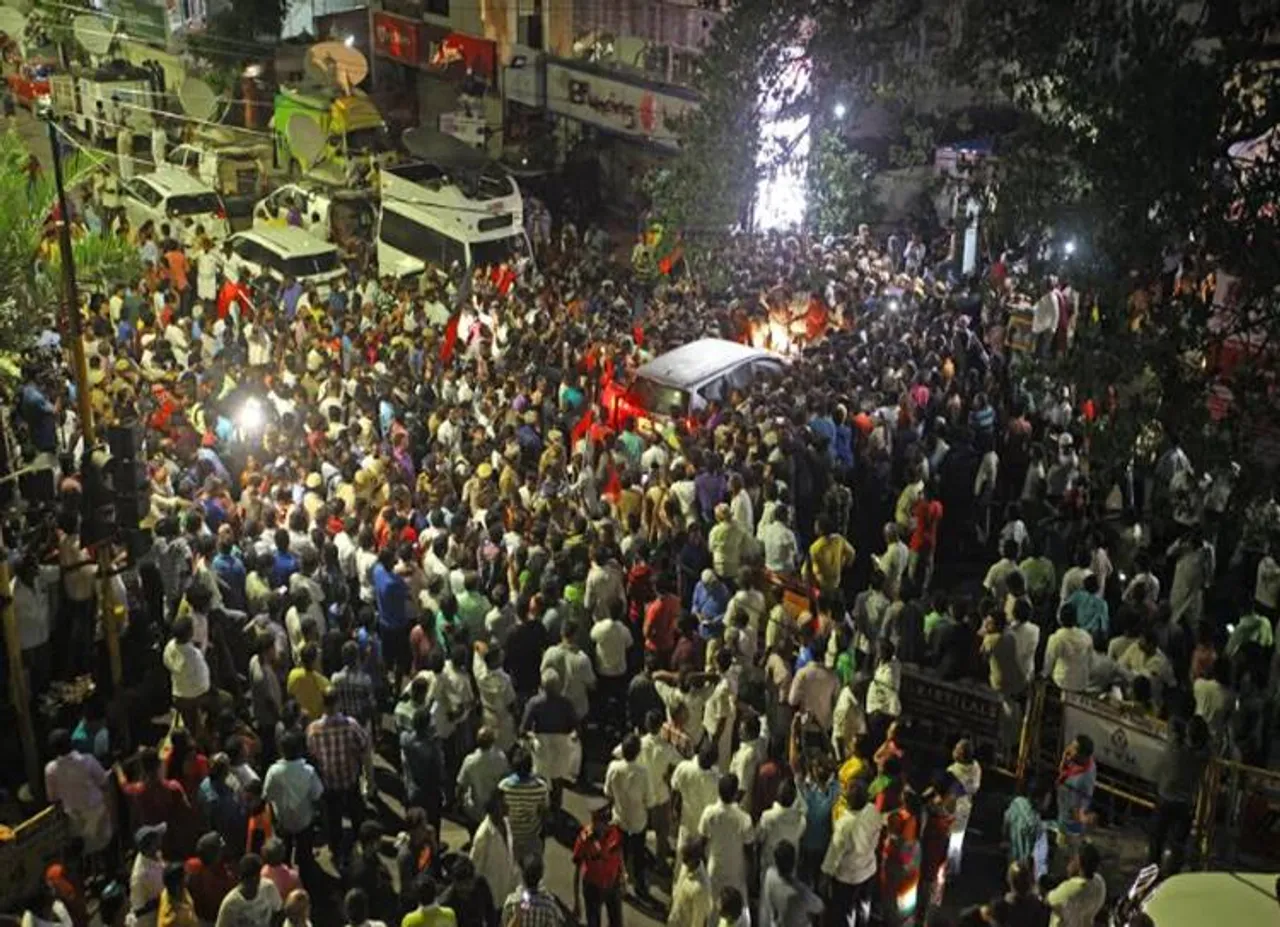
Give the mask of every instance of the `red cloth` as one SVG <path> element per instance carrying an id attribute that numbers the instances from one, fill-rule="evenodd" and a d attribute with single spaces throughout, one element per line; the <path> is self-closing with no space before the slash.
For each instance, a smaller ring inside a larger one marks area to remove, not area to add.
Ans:
<path id="1" fill-rule="evenodd" d="M 449 319 L 446 328 L 442 345 L 440 351 L 440 359 L 446 364 L 451 362 L 455 349 L 458 337 L 459 319 L 459 313 L 454 313 Z"/>
<path id="2" fill-rule="evenodd" d="M 240 303 L 242 316 L 248 313 L 252 306 L 248 290 L 239 282 L 226 279 L 219 293 L 217 300 L 217 314 L 219 319 L 226 319 L 229 313 L 231 303 L 235 301 Z"/>
<path id="3" fill-rule="evenodd" d="M 574 426 L 571 432 L 570 448 L 573 448 L 585 436 L 589 433 L 595 421 L 595 411 L 594 407 L 588 407 L 577 423 Z"/>
<path id="4" fill-rule="evenodd" d="M 623 839 L 622 830 L 615 824 L 608 824 L 601 835 L 597 836 L 591 827 L 583 828 L 576 839 L 573 850 L 573 861 L 579 868 L 584 883 L 598 889 L 610 889 L 620 881 L 623 869 L 622 845 Z"/>
<path id="5" fill-rule="evenodd" d="M 637 347 L 643 347 L 645 338 L 644 335 L 644 330 L 642 326 L 638 324 L 633 326 L 632 331 L 633 339 Z"/>
<path id="6" fill-rule="evenodd" d="M 604 488 L 602 492 L 602 496 L 614 502 L 618 499 L 622 489 L 621 479 L 618 469 L 614 466 L 610 465 L 608 469 L 608 475 Z"/>

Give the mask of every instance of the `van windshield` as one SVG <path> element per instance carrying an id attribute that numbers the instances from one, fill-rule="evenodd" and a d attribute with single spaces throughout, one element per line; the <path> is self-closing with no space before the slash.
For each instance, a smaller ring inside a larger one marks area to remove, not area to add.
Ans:
<path id="1" fill-rule="evenodd" d="M 651 414 L 672 417 L 683 415 L 688 408 L 688 393 L 681 389 L 661 384 L 641 377 L 636 380 L 630 390 L 639 405 Z"/>
<path id="2" fill-rule="evenodd" d="M 339 269 L 338 255 L 336 251 L 327 251 L 319 253 L 287 258 L 281 262 L 281 270 L 284 274 L 296 278 L 303 278 L 327 273 Z"/>
<path id="3" fill-rule="evenodd" d="M 202 193 L 198 194 L 176 195 L 169 198 L 166 205 L 167 210 L 170 215 L 190 215 L 218 213 L 221 209 L 221 204 L 216 194 L 212 193 Z"/>

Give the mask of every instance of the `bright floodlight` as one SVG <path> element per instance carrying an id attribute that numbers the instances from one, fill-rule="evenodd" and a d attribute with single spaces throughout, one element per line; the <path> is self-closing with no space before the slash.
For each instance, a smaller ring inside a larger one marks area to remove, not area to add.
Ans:
<path id="1" fill-rule="evenodd" d="M 1076 243 L 1072 240 L 1068 240 L 1064 246 L 1065 253 L 1068 257 L 1074 254 L 1076 250 Z"/>
<path id="2" fill-rule="evenodd" d="M 892 311 L 897 311 L 900 307 L 899 301 L 896 299 L 891 299 L 888 303 L 888 308 Z"/>
<path id="3" fill-rule="evenodd" d="M 260 401 L 255 398 L 248 398 L 241 407 L 236 417 L 237 424 L 241 431 L 247 434 L 256 432 L 261 430 L 265 423 L 265 414 Z"/>
<path id="4" fill-rule="evenodd" d="M 843 119 L 847 113 L 847 108 L 845 104 L 841 102 L 837 102 L 833 108 L 833 112 L 836 119 Z"/>
<path id="5" fill-rule="evenodd" d="M 353 35 L 348 35 L 344 40 L 343 44 L 349 48 L 353 47 L 355 39 Z"/>
<path id="6" fill-rule="evenodd" d="M 806 210 L 806 176 L 810 147 L 808 114 L 789 112 L 785 102 L 801 98 L 808 89 L 810 77 L 810 64 L 794 47 L 782 51 L 789 59 L 778 79 L 776 87 L 761 87 L 759 100 L 761 108 L 760 143 L 756 161 L 764 174 L 757 186 L 755 205 L 755 224 L 760 231 L 791 229 L 802 225 Z M 774 163 L 779 158 L 785 163 Z"/>

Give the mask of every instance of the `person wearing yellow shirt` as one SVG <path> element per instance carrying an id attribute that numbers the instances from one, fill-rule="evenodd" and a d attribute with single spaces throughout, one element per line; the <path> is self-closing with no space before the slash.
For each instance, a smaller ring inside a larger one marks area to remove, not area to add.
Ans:
<path id="1" fill-rule="evenodd" d="M 298 705 L 309 718 L 318 720 L 324 712 L 324 697 L 330 688 L 329 680 L 318 670 L 320 654 L 317 644 L 308 643 L 301 650 L 301 665 L 293 668 L 288 675 L 286 686 L 288 695 L 297 701 Z"/>
<path id="2" fill-rule="evenodd" d="M 855 558 L 855 549 L 843 536 L 835 532 L 830 517 L 824 514 L 817 518 L 817 530 L 819 537 L 811 544 L 804 572 L 806 579 L 816 584 L 824 595 L 840 591 L 843 572 L 852 566 Z"/>

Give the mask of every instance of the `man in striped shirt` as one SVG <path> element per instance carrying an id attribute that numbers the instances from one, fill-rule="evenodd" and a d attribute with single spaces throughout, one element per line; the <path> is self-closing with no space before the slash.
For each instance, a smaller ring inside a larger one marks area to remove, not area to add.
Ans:
<path id="1" fill-rule="evenodd" d="M 541 858 L 543 851 L 543 825 L 550 806 L 550 789 L 547 782 L 533 773 L 533 757 L 524 747 L 517 747 L 513 753 L 512 764 L 513 772 L 499 783 L 499 790 L 504 796 L 515 859 L 522 860 L 532 857 Z"/>

